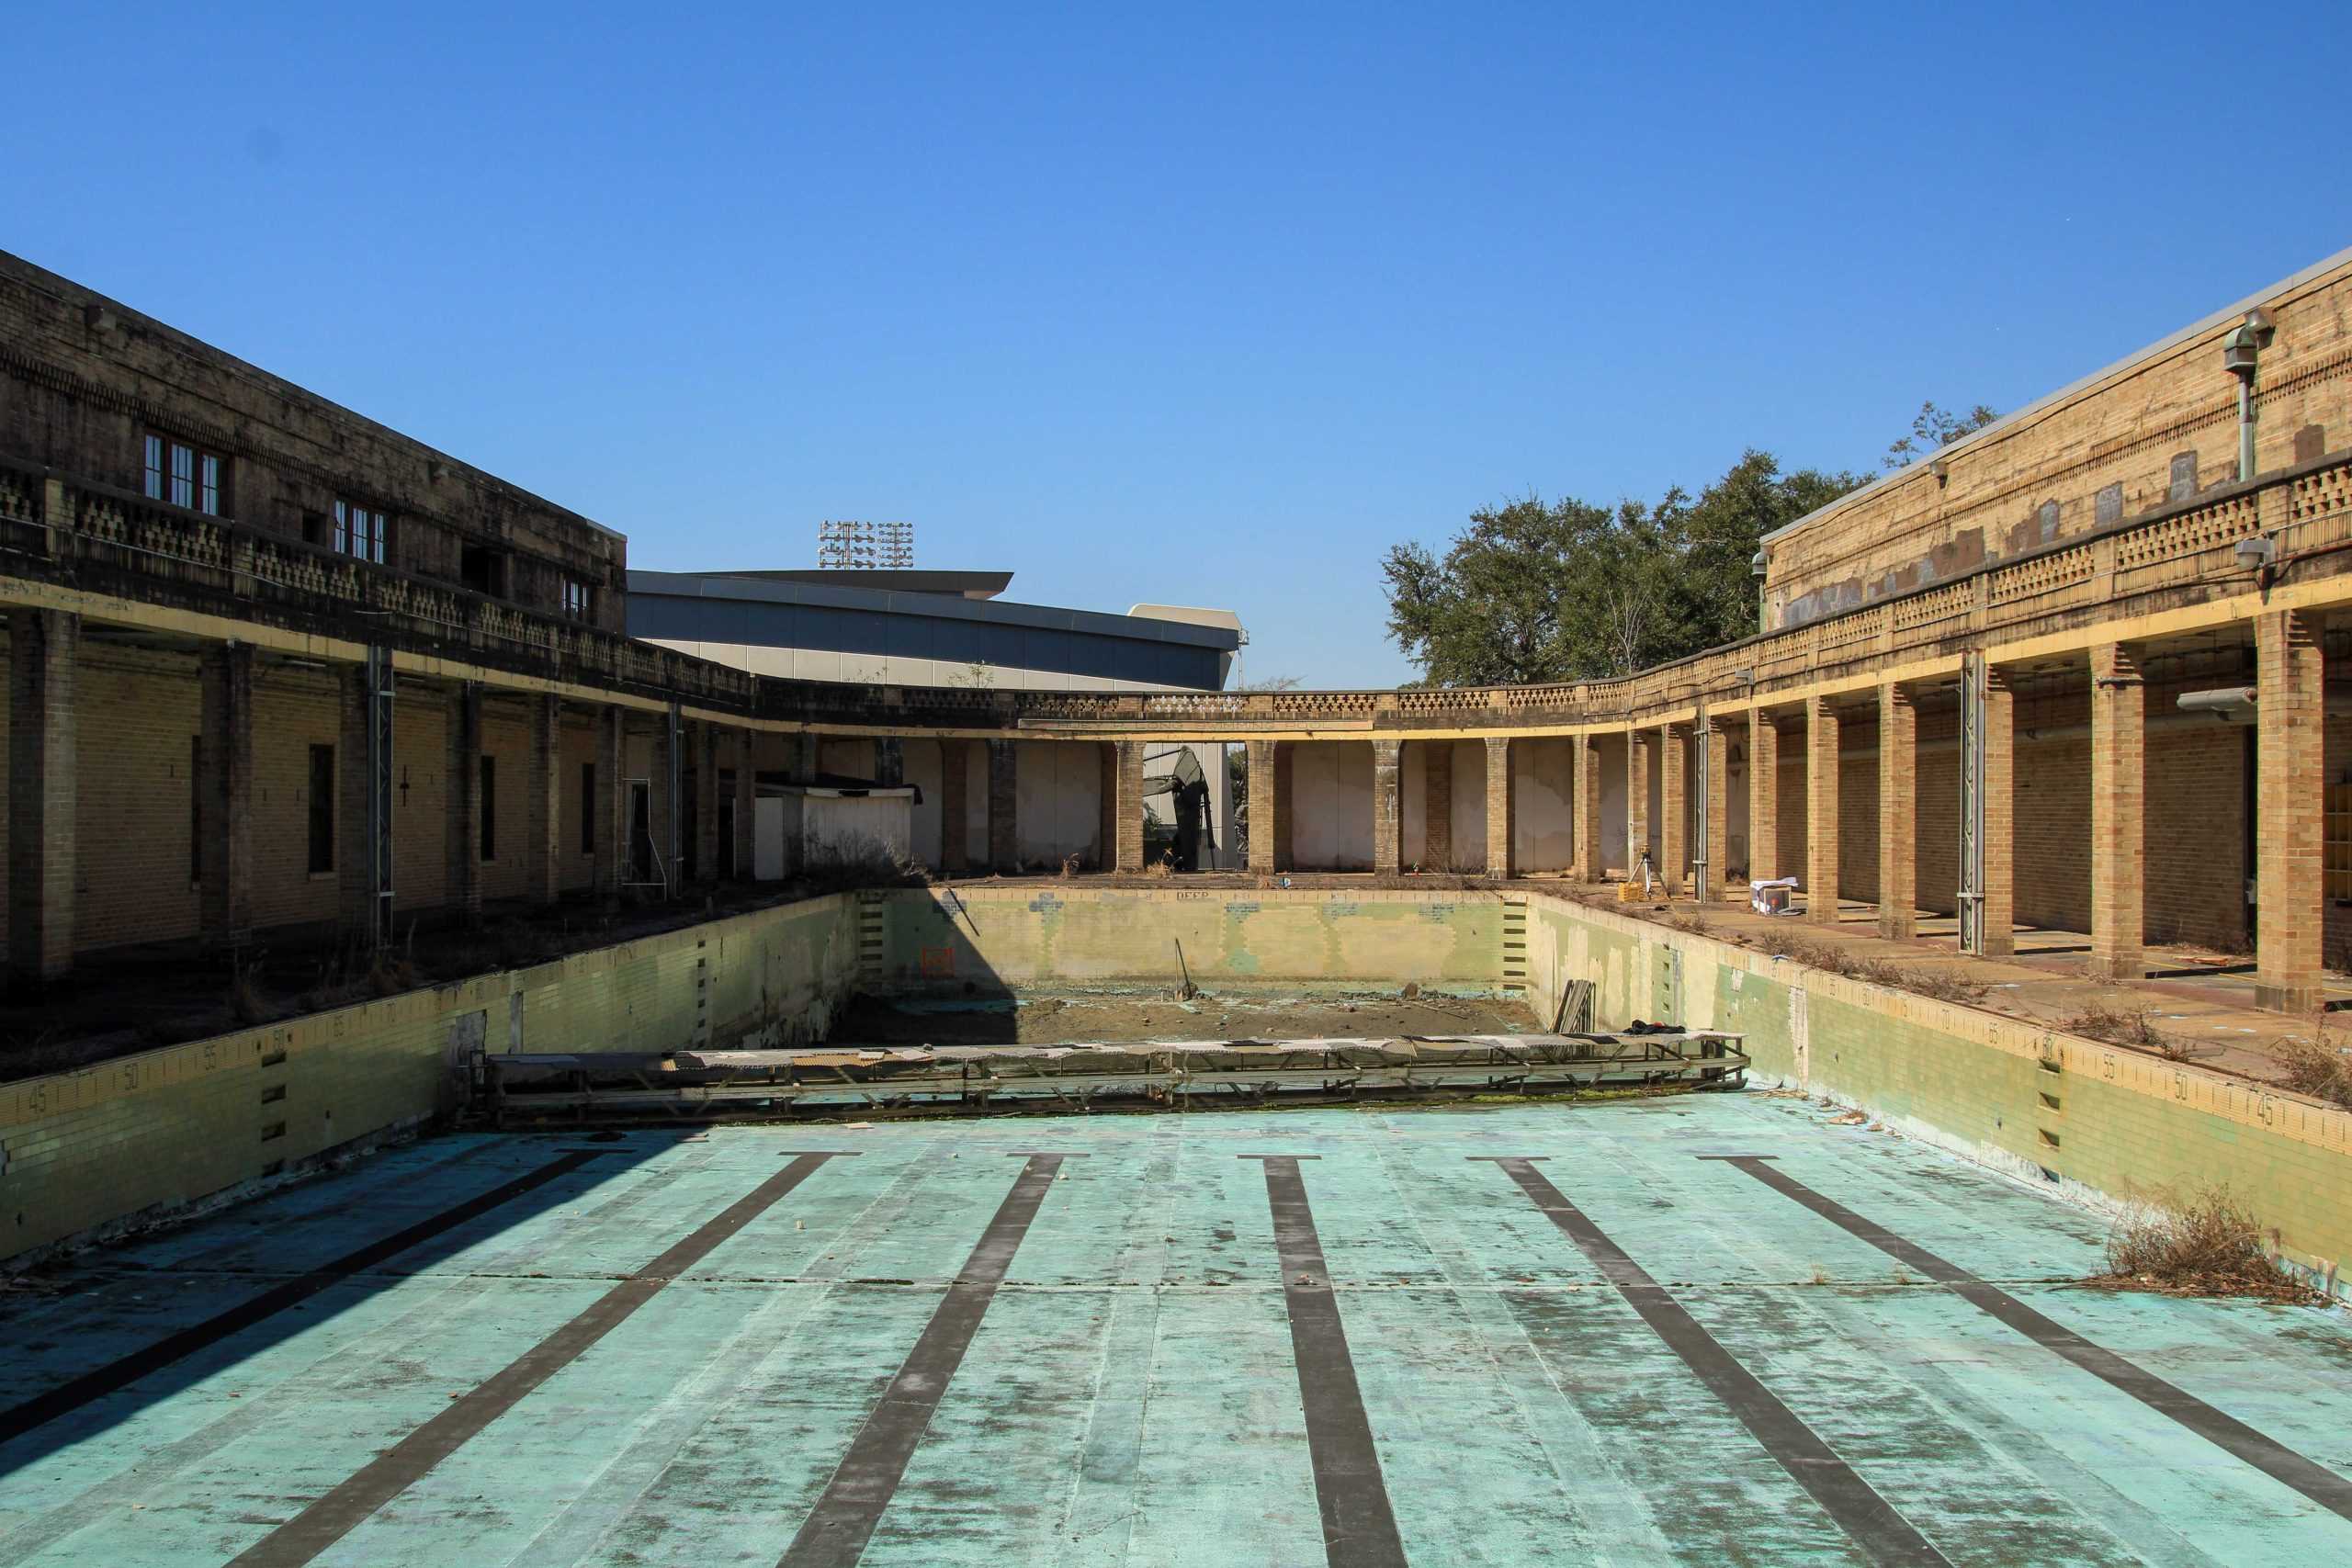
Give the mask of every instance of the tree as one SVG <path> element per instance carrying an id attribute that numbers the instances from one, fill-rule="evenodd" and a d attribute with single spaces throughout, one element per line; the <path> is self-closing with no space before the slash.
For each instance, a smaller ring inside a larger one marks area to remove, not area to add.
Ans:
<path id="1" fill-rule="evenodd" d="M 1762 536 L 1855 488 L 1870 476 L 1806 469 L 1785 475 L 1770 454 L 1751 450 L 1696 498 L 1672 489 L 1654 507 L 1628 500 L 1612 510 L 1569 499 L 1548 503 L 1534 496 L 1476 513 L 1442 558 L 1411 541 L 1393 547 L 1385 561 L 1391 637 L 1421 668 L 1428 685 L 1533 683 L 1623 675 L 1747 635 L 1756 629 L 1756 590 L 1751 563 Z"/>
<path id="2" fill-rule="evenodd" d="M 1953 414 L 1929 400 L 1924 402 L 1912 423 L 1910 434 L 1891 444 L 1883 458 L 1889 471 L 1896 470 L 1991 423 L 1997 416 L 1990 407 L 1980 403 L 1964 414 Z"/>

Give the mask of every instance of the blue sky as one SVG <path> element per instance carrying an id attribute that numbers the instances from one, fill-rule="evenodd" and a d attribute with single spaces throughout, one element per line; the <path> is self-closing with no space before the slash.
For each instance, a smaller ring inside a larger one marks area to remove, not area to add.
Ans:
<path id="1" fill-rule="evenodd" d="M 563 7 L 409 6 L 355 19 L 332 7 L 24 6 L 10 19 L 0 244 L 629 534 L 633 565 L 667 569 L 810 565 L 821 517 L 910 518 L 923 566 L 1012 568 L 1016 598 L 1108 610 L 1152 599 L 1235 607 L 1252 630 L 1249 673 L 1380 686 L 1412 673 L 1384 635 L 1378 560 L 1400 538 L 1442 542 L 1475 506 L 1532 491 L 1607 500 L 1704 482 L 1753 444 L 1801 464 L 1870 466 L 1923 399 L 2012 408 L 2352 242 L 2342 161 L 2352 115 L 2326 75 L 2352 37 L 2352 6 L 2272 4 L 2235 29 L 2209 6 L 1418 7 Z"/>

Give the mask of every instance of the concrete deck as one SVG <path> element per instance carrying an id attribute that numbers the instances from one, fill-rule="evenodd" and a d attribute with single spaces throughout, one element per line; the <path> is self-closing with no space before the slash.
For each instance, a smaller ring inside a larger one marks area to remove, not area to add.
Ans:
<path id="1" fill-rule="evenodd" d="M 1066 1118 L 570 1137 L 447 1136 L 66 1269 L 54 1294 L 0 1298 L 0 1564 L 1140 1563 L 1630 1562 L 2305 1563 L 2352 1559 L 2352 1324 L 2343 1311 L 2108 1294 L 2055 1283 L 2095 1269 L 2105 1228 L 2095 1217 L 1892 1135 L 1829 1125 L 1823 1107 L 1751 1093 L 1564 1107 Z"/>

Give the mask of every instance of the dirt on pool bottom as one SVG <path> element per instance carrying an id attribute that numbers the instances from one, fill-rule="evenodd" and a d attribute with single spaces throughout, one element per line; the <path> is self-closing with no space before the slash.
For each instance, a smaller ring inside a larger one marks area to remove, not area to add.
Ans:
<path id="1" fill-rule="evenodd" d="M 833 1044 L 1015 1043 L 1025 1044 L 1245 1039 L 1351 1038 L 1538 1032 L 1544 1027 L 1524 1000 L 1515 998 L 1385 992 L 1205 989 L 1188 1000 L 1170 990 L 1069 989 L 1027 991 L 1017 996 L 950 999 L 856 996 L 829 1033 Z"/>

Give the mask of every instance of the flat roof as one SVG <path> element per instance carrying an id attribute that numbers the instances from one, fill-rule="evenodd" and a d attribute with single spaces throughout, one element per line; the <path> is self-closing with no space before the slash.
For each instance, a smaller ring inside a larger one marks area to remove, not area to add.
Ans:
<path id="1" fill-rule="evenodd" d="M 876 615 L 957 620 L 1231 651 L 1239 647 L 1239 633 L 1232 627 L 1038 605 L 995 599 L 975 600 L 938 592 L 890 590 L 746 574 L 663 572 L 631 570 L 626 574 L 629 595 L 858 611 Z"/>
<path id="2" fill-rule="evenodd" d="M 978 599 L 991 599 L 1005 591 L 1014 573 L 1008 571 L 913 569 L 783 569 L 690 574 L 741 580 L 818 583 L 957 596 Z"/>

